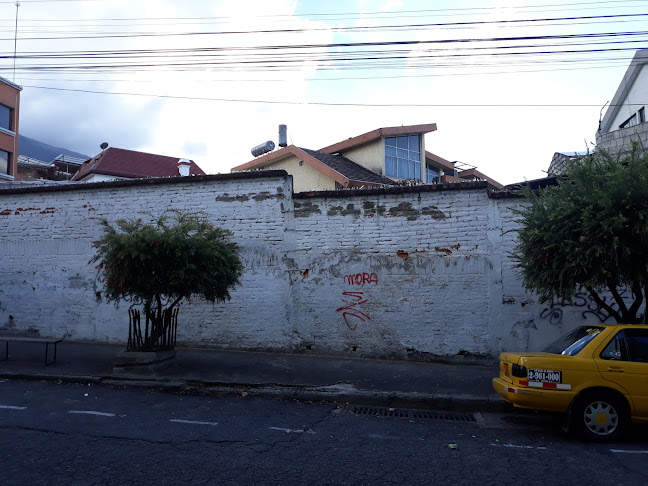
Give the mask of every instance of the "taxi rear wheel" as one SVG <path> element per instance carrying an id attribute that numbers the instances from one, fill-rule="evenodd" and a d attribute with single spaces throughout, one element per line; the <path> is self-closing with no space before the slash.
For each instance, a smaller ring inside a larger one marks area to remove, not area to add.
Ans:
<path id="1" fill-rule="evenodd" d="M 601 442 L 617 440 L 623 433 L 628 422 L 627 404 L 621 399 L 611 394 L 600 392 L 598 393 L 588 393 L 577 399 L 572 408 L 570 423 L 572 430 L 585 439 Z"/>

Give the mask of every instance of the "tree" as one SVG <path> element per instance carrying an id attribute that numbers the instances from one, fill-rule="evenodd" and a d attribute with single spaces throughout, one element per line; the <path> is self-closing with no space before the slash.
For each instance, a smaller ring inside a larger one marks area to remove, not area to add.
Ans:
<path id="1" fill-rule="evenodd" d="M 113 225 L 105 219 L 101 220 L 104 232 L 101 238 L 93 244 L 97 251 L 90 263 L 97 263 L 106 300 L 117 304 L 124 300 L 143 306 L 146 319 L 145 333 L 134 329 L 138 350 L 149 350 L 160 349 L 162 341 L 166 348 L 172 348 L 175 343 L 174 338 L 170 345 L 166 338 L 177 312 L 176 307 L 182 299 L 197 296 L 212 302 L 230 300 L 230 290 L 238 284 L 243 268 L 238 255 L 239 249 L 236 243 L 229 242 L 232 232 L 214 226 L 202 214 L 171 210 L 166 212 L 151 224 L 144 223 L 141 219 L 118 219 Z M 129 350 L 131 343 L 129 327 Z"/>
<path id="2" fill-rule="evenodd" d="M 615 158 L 603 151 L 597 151 L 572 162 L 558 179 L 558 184 L 534 191 L 527 187 L 522 190 L 529 204 L 515 211 L 520 217 L 519 241 L 512 254 L 522 272 L 524 287 L 539 294 L 540 302 L 568 302 L 578 291 L 587 290 L 594 300 L 618 322 L 633 323 L 646 322 L 646 312 L 639 314 L 643 300 L 648 301 L 648 156 L 636 143 L 630 151 Z M 632 302 L 628 306 L 623 297 L 624 292 L 631 292 Z M 608 291 L 614 300 L 605 299 L 602 293 Z"/>

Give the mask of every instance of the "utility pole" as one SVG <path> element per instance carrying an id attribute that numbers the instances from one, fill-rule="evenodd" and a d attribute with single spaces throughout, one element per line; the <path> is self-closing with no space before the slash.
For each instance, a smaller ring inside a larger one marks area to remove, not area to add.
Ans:
<path id="1" fill-rule="evenodd" d="M 16 61 L 17 47 L 17 35 L 18 15 L 18 11 L 20 4 L 17 0 L 15 4 L 16 6 L 15 27 L 14 47 L 13 66 L 13 77 L 12 81 L 15 82 Z"/>

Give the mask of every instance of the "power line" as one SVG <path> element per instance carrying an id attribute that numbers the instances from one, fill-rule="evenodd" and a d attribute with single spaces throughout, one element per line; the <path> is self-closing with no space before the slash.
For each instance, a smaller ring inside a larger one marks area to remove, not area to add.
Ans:
<path id="1" fill-rule="evenodd" d="M 214 47 L 171 49 L 151 49 L 72 51 L 51 53 L 47 52 L 27 52 L 18 57 L 22 59 L 39 58 L 55 58 L 68 59 L 72 58 L 121 57 L 125 56 L 140 57 L 154 55 L 181 55 L 201 53 L 225 53 L 230 57 L 240 52 L 247 56 L 258 51 L 305 50 L 378 47 L 415 46 L 454 44 L 489 43 L 500 43 L 507 42 L 588 39 L 597 39 L 648 36 L 648 31 L 631 31 L 629 32 L 614 32 L 547 35 L 474 38 L 466 38 L 423 40 L 330 43 L 320 44 L 298 44 Z M 639 42 L 645 42 L 645 40 L 635 40 L 607 41 L 589 44 L 605 44 Z M 546 47 L 551 45 L 543 44 L 532 46 L 498 46 L 495 48 Z M 472 47 L 472 49 L 492 49 L 496 47 Z M 12 56 L 5 55 L 0 58 L 8 58 Z"/>
<path id="2" fill-rule="evenodd" d="M 507 25 L 512 24 L 543 22 L 550 22 L 584 20 L 611 19 L 635 17 L 647 17 L 648 13 L 640 13 L 638 14 L 625 14 L 590 16 L 525 19 L 486 21 L 454 22 L 389 25 L 376 26 L 333 27 L 301 29 L 275 29 L 253 30 L 216 31 L 202 32 L 141 33 L 133 33 L 102 35 L 51 37 L 26 37 L 21 40 L 61 40 L 84 39 L 103 39 L 149 37 L 198 36 L 215 36 L 232 35 L 304 33 L 321 31 L 346 32 L 350 31 L 357 32 L 369 32 L 384 29 L 415 29 L 437 27 L 454 27 L 499 24 Z"/>
<path id="3" fill-rule="evenodd" d="M 290 58 L 280 57 L 266 59 L 253 56 L 246 58 L 232 59 L 227 55 L 223 60 L 216 58 L 203 61 L 191 61 L 141 62 L 85 63 L 78 63 L 73 65 L 47 64 L 22 66 L 22 70 L 33 71 L 64 71 L 74 69 L 92 70 L 97 69 L 132 68 L 140 69 L 145 68 L 164 67 L 176 69 L 180 67 L 195 67 L 245 70 L 254 67 L 263 69 L 288 68 L 294 64 L 315 66 L 321 69 L 343 69 L 356 68 L 364 62 L 371 62 L 373 68 L 378 66 L 385 67 L 381 63 L 390 62 L 389 68 L 394 68 L 393 62 L 413 62 L 464 59 L 484 55 L 491 57 L 499 57 L 578 54 L 586 54 L 612 52 L 637 51 L 634 46 L 625 48 L 573 49 L 554 51 L 547 50 L 526 52 L 528 51 L 503 52 L 499 51 L 484 53 L 452 53 L 445 51 L 437 51 L 433 54 L 423 54 L 419 53 L 415 56 L 411 55 L 410 51 L 388 51 L 384 53 L 380 52 L 373 55 L 353 55 L 353 53 L 337 53 L 332 57 L 294 57 Z M 342 65 L 330 65 L 330 63 L 345 63 Z"/>
<path id="4" fill-rule="evenodd" d="M 211 101 L 241 103 L 274 104 L 293 105 L 326 106 L 374 107 L 450 107 L 457 108 L 461 107 L 472 108 L 529 108 L 531 107 L 544 108 L 600 107 L 600 103 L 594 104 L 458 104 L 444 103 L 440 104 L 420 103 L 413 104 L 385 103 L 342 103 L 320 102 L 309 102 L 266 100 L 232 99 L 224 98 L 200 97 L 150 94 L 125 92 L 110 92 L 104 91 L 49 87 L 29 85 L 23 87 L 49 90 L 75 92 L 97 94 L 131 96 L 148 97 L 168 99 L 176 99 L 200 101 Z M 646 103 L 626 103 L 625 105 L 642 106 Z"/>
<path id="5" fill-rule="evenodd" d="M 616 4 L 645 3 L 645 0 L 609 0 L 607 1 L 583 2 L 556 4 L 524 5 L 493 7 L 470 7 L 456 8 L 382 11 L 368 12 L 309 13 L 297 14 L 271 14 L 254 16 L 254 18 L 280 18 L 323 17 L 336 17 L 352 15 L 358 15 L 364 17 L 373 15 L 395 17 L 393 16 L 406 13 L 418 15 L 428 13 L 439 14 L 449 12 L 456 12 L 450 15 L 457 15 L 457 12 L 467 12 L 471 16 L 473 11 L 477 12 L 508 9 L 522 10 L 549 7 L 575 7 L 580 6 L 580 11 L 585 6 L 597 9 L 602 8 L 624 8 Z M 88 21 L 129 21 L 152 20 L 168 20 L 172 21 L 183 20 L 232 20 L 231 16 L 203 16 L 199 17 L 132 17 L 128 18 L 122 17 L 91 19 L 82 19 Z M 27 21 L 60 22 L 76 22 L 81 19 L 26 19 Z M 70 1 L 89 1 L 87 0 L 40 0 L 41 2 Z M 596 5 L 607 5 L 614 4 L 607 7 L 592 7 Z M 0 1 L 0 4 L 7 3 L 14 3 L 11 1 Z M 26 0 L 26 3 L 32 3 L 38 0 Z M 347 18 L 325 20 L 346 20 Z"/>
<path id="6" fill-rule="evenodd" d="M 431 74 L 393 75 L 389 76 L 377 75 L 354 77 L 316 78 L 304 78 L 303 81 L 316 82 L 343 81 L 389 79 L 412 78 L 424 78 L 484 75 L 503 75 L 566 71 L 608 69 L 627 64 L 627 59 L 621 59 L 617 60 L 611 59 L 616 65 L 601 65 L 598 63 L 593 66 L 585 66 L 565 68 L 557 68 L 521 70 L 519 69 L 503 71 L 490 71 L 463 73 L 441 73 Z M 64 82 L 68 83 L 81 81 L 85 83 L 91 82 L 110 83 L 120 82 L 137 83 L 152 83 L 156 81 L 152 79 L 124 79 L 114 78 L 106 79 L 102 73 L 81 73 L 87 75 L 101 75 L 102 79 L 57 78 L 29 77 L 22 79 L 29 81 L 51 81 Z M 191 83 L 239 83 L 243 82 L 262 83 L 281 83 L 292 82 L 288 79 L 275 79 L 261 78 L 245 79 L 239 78 L 233 79 L 227 79 L 191 80 Z"/>

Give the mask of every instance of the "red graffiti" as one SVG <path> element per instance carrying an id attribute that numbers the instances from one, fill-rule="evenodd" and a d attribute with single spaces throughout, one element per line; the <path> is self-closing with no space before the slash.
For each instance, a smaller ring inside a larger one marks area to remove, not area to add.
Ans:
<path id="1" fill-rule="evenodd" d="M 358 322 L 351 324 L 349 321 L 349 317 L 357 319 L 362 322 L 372 319 L 365 313 L 355 307 L 367 302 L 363 295 L 363 292 L 342 292 L 343 296 L 351 297 L 351 301 L 342 297 L 342 301 L 348 305 L 336 309 L 336 312 L 341 312 L 347 326 L 350 330 L 354 330 L 357 328 Z"/>
<path id="2" fill-rule="evenodd" d="M 356 274 L 352 274 L 344 276 L 344 283 L 352 285 L 361 285 L 375 283 L 373 284 L 378 284 L 378 277 L 376 273 L 358 273 Z"/>

